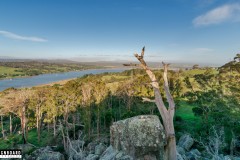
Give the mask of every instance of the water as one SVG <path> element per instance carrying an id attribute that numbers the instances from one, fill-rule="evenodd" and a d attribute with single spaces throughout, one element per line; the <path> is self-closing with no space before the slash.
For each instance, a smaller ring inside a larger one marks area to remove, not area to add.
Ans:
<path id="1" fill-rule="evenodd" d="M 31 77 L 19 78 L 8 79 L 0 80 L 0 91 L 2 91 L 8 88 L 12 87 L 16 88 L 29 87 L 46 84 L 63 80 L 70 79 L 74 78 L 81 77 L 87 74 L 98 74 L 106 72 L 121 72 L 125 70 L 126 69 L 92 69 L 94 70 L 89 70 L 77 71 L 60 73 L 48 74 L 44 74 L 36 76 Z"/>

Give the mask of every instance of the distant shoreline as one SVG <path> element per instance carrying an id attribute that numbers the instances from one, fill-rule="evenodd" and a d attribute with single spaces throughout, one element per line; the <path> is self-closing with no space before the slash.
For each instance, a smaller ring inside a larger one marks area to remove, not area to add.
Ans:
<path id="1" fill-rule="evenodd" d="M 98 68 L 92 68 L 79 70 L 75 70 L 64 72 L 60 72 L 46 73 L 36 75 L 30 76 L 18 76 L 14 77 L 0 78 L 0 82 L 2 80 L 9 80 L 16 79 L 32 77 L 36 77 L 42 75 L 47 75 L 54 74 L 63 73 L 76 72 L 90 70 L 95 70 L 110 69 L 124 69 L 124 67 L 118 67 L 110 66 L 106 66 L 108 67 Z"/>
<path id="2" fill-rule="evenodd" d="M 125 70 L 128 70 L 128 68 L 120 67 L 122 68 L 118 68 L 98 69 L 89 69 L 78 71 L 74 71 L 61 73 L 41 74 L 42 75 L 28 77 L 14 78 L 11 80 L 8 79 L 0 80 L 0 91 L 2 91 L 8 88 L 14 87 L 15 88 L 25 88 L 43 86 L 50 86 L 56 84 L 60 84 L 62 85 L 68 82 L 69 81 L 79 77 L 81 77 L 87 74 L 100 74 L 108 72 L 109 73 L 117 72 L 121 72 Z"/>

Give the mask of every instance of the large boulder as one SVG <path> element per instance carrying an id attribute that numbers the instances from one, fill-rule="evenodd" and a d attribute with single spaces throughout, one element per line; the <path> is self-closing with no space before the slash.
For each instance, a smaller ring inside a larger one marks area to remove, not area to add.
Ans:
<path id="1" fill-rule="evenodd" d="M 187 151 L 189 151 L 194 143 L 193 137 L 192 139 L 191 136 L 187 134 L 186 134 L 182 136 L 181 136 L 178 143 L 178 146 L 181 147 Z"/>
<path id="2" fill-rule="evenodd" d="M 142 115 L 116 122 L 112 125 L 110 129 L 111 137 L 110 142 L 113 147 L 114 150 L 118 151 L 122 151 L 134 159 L 163 159 L 164 153 L 164 147 L 166 143 L 166 138 L 164 130 L 162 125 L 158 117 L 153 115 Z"/>

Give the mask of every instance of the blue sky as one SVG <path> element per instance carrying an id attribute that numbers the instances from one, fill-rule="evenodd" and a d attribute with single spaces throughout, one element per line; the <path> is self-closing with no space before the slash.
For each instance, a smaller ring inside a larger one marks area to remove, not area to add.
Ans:
<path id="1" fill-rule="evenodd" d="M 240 2 L 237 0 L 20 0 L 0 0 L 0 56 L 6 56 L 22 58 L 64 58 L 84 61 L 109 60 L 135 60 L 133 53 L 139 52 L 143 46 L 146 46 L 146 60 L 151 61 L 187 62 L 198 63 L 205 63 L 222 64 L 228 61 L 236 55 L 240 50 Z"/>

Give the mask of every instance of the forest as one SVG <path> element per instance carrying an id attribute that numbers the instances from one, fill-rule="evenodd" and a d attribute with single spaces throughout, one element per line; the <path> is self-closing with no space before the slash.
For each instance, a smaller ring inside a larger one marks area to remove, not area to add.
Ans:
<path id="1" fill-rule="evenodd" d="M 19 89 L 11 88 L 7 89 L 0 93 L 0 112 L 1 120 L 0 149 L 12 148 L 17 145 L 29 143 L 37 147 L 52 146 L 56 146 L 55 150 L 63 153 L 68 154 L 67 144 L 70 139 L 75 140 L 82 136 L 87 144 L 94 140 L 99 140 L 109 136 L 109 127 L 115 122 L 127 118 L 139 115 L 157 115 L 161 120 L 161 117 L 155 104 L 141 98 L 154 99 L 154 93 L 148 76 L 145 71 L 139 68 L 135 68 L 119 73 L 107 73 L 96 75 L 86 75 L 83 77 L 72 80 L 63 85 L 45 86 Z M 175 131 L 177 140 L 182 135 L 186 133 L 191 135 L 196 142 L 195 147 L 200 151 L 204 151 L 211 141 L 210 139 L 217 139 L 220 144 L 214 151 L 218 154 L 240 156 L 240 85 L 240 54 L 237 54 L 231 61 L 217 68 L 207 67 L 201 68 L 196 65 L 191 69 L 185 69 L 173 70 L 169 69 L 168 74 L 168 80 L 170 92 L 175 102 L 176 108 L 176 112 L 174 120 Z M 160 86 L 164 86 L 163 75 L 163 69 L 157 69 L 153 71 Z M 167 103 L 167 98 L 164 94 L 163 88 L 160 88 L 164 103 Z M 210 158 L 212 155 L 206 152 Z"/>

